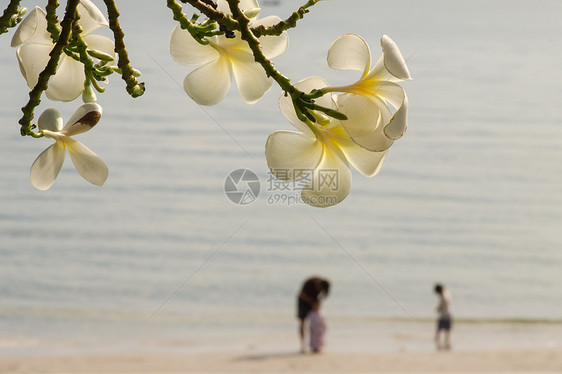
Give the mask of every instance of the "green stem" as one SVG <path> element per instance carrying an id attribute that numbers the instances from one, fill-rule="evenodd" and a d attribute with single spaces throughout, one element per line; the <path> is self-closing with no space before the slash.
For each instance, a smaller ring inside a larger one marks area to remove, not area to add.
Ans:
<path id="1" fill-rule="evenodd" d="M 281 21 L 275 25 L 267 27 L 262 25 L 260 26 L 254 27 L 251 29 L 253 34 L 258 38 L 266 35 L 279 36 L 282 32 L 292 28 L 296 27 L 297 21 L 303 18 L 305 14 L 309 12 L 308 8 L 316 4 L 319 0 L 310 0 L 296 11 L 292 13 L 290 17 L 283 21 Z"/>
<path id="2" fill-rule="evenodd" d="M 60 33 L 60 29 L 58 25 L 58 18 L 56 13 L 57 7 L 58 9 L 59 4 L 57 0 L 48 0 L 48 3 L 46 7 L 47 30 L 51 35 L 54 44 L 56 43 L 59 37 Z"/>
<path id="3" fill-rule="evenodd" d="M 115 52 L 119 55 L 118 66 L 122 72 L 122 78 L 126 83 L 126 91 L 133 97 L 137 97 L 142 95 L 145 90 L 145 84 L 137 81 L 134 75 L 134 69 L 130 66 L 130 62 L 124 41 L 124 34 L 120 26 L 118 19 L 119 15 L 120 15 L 115 4 L 114 0 L 103 0 L 108 10 L 109 26 L 114 33 L 115 45 Z"/>
<path id="4" fill-rule="evenodd" d="M 240 28 L 239 24 L 236 20 L 236 17 L 232 17 L 222 12 L 216 10 L 212 7 L 200 1 L 196 0 L 179 0 L 183 3 L 187 3 L 191 5 L 209 18 L 226 27 L 231 30 L 239 30 Z"/>
<path id="5" fill-rule="evenodd" d="M 14 27 L 17 23 L 13 22 L 14 17 L 19 13 L 19 5 L 22 0 L 11 0 L 9 4 L 4 11 L 0 19 L 0 35 L 7 32 L 9 28 Z"/>
<path id="6" fill-rule="evenodd" d="M 68 0 L 67 6 L 65 11 L 65 15 L 61 24 L 62 28 L 59 38 L 52 50 L 49 54 L 50 58 L 44 70 L 39 74 L 38 81 L 34 88 L 29 92 L 29 101 L 22 109 L 23 115 L 19 122 L 21 126 L 20 132 L 22 136 L 28 135 L 35 137 L 43 137 L 42 133 L 35 133 L 32 129 L 36 127 L 31 125 L 31 121 L 34 117 L 34 109 L 41 103 L 41 94 L 47 89 L 49 78 L 55 74 L 63 49 L 68 43 L 74 19 L 76 15 L 76 10 L 79 0 Z"/>
<path id="7" fill-rule="evenodd" d="M 178 21 L 182 29 L 187 30 L 192 36 L 196 41 L 203 45 L 207 45 L 208 41 L 203 37 L 207 36 L 211 36 L 212 32 L 205 33 L 201 33 L 199 28 L 192 23 L 183 12 L 181 5 L 174 0 L 167 0 L 167 7 L 172 11 L 174 20 Z M 214 24 L 213 27 L 214 30 Z"/>

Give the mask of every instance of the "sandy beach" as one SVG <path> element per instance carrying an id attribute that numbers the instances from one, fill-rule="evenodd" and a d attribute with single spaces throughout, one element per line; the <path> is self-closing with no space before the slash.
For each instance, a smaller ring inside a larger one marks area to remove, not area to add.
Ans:
<path id="1" fill-rule="evenodd" d="M 287 352 L 248 354 L 243 353 L 151 355 L 114 355 L 53 357 L 25 357 L 0 359 L 0 373 L 7 373 L 295 373 L 428 373 L 562 373 L 562 349 L 544 349 L 540 350 L 469 352 L 395 353 L 335 353 L 327 352 L 319 355 L 301 354 L 294 352 Z"/>

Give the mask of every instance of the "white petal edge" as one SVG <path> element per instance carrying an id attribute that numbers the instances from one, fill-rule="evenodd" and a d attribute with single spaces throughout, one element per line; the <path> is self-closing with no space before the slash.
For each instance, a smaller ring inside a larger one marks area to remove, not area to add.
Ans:
<path id="1" fill-rule="evenodd" d="M 278 179 L 291 181 L 300 175 L 294 172 L 300 170 L 312 170 L 316 168 L 320 162 L 323 154 L 323 145 L 315 138 L 311 137 L 299 132 L 285 131 L 276 131 L 268 136 L 265 148 L 265 152 L 267 163 L 273 175 Z"/>
<path id="2" fill-rule="evenodd" d="M 16 51 L 16 55 L 19 63 L 20 70 L 29 87 L 34 88 L 38 81 L 39 74 L 45 69 L 50 57 L 49 54 L 52 49 L 53 45 L 46 45 L 31 43 L 29 44 L 24 44 L 18 47 Z"/>
<path id="3" fill-rule="evenodd" d="M 199 104 L 208 106 L 217 104 L 225 97 L 231 85 L 232 79 L 232 68 L 230 63 L 227 58 L 221 56 L 217 60 L 204 65 L 195 70 L 186 76 L 184 80 L 184 88 L 186 92 L 193 100 Z"/>
<path id="4" fill-rule="evenodd" d="M 96 125 L 100 119 L 103 113 L 102 108 L 99 104 L 95 103 L 87 103 L 80 106 L 71 117 L 66 124 L 62 130 L 61 133 L 67 136 L 72 136 L 83 133 L 88 131 Z"/>
<path id="5" fill-rule="evenodd" d="M 46 14 L 44 10 L 37 6 L 23 19 L 23 20 L 15 31 L 11 41 L 11 47 L 16 47 L 24 43 L 33 43 L 54 46 L 47 28 Z"/>
<path id="6" fill-rule="evenodd" d="M 70 57 L 63 54 L 61 55 L 61 59 L 55 75 L 50 78 L 47 90 L 46 91 L 46 95 L 50 100 L 67 102 L 75 99 L 80 96 L 84 89 L 84 83 L 85 79 L 84 68 L 80 62 L 76 61 Z"/>
<path id="7" fill-rule="evenodd" d="M 38 119 L 38 130 L 46 130 L 54 132 L 59 132 L 63 127 L 63 120 L 62 115 L 60 111 L 54 108 L 49 108 L 44 110 Z"/>
<path id="8" fill-rule="evenodd" d="M 108 168 L 104 161 L 96 154 L 87 147 L 71 138 L 67 138 L 65 142 L 75 168 L 82 177 L 91 183 L 98 186 L 102 186 L 105 182 L 108 176 L 109 172 Z"/>
<path id="9" fill-rule="evenodd" d="M 396 43 L 388 36 L 384 35 L 381 39 L 382 56 L 369 74 L 368 78 L 375 78 L 381 80 L 401 81 L 406 80 L 411 80 L 411 77 L 405 61 Z"/>
<path id="10" fill-rule="evenodd" d="M 408 112 L 407 114 L 408 106 L 408 100 L 405 94 L 403 103 L 393 116 L 388 125 L 384 126 L 384 133 L 389 139 L 396 140 L 401 138 L 405 132 L 407 128 L 407 120 Z"/>
<path id="11" fill-rule="evenodd" d="M 371 54 L 368 45 L 363 38 L 355 34 L 345 34 L 336 39 L 329 48 L 327 60 L 329 66 L 334 69 L 343 70 L 356 70 L 362 72 L 362 77 L 366 76 L 369 72 L 371 63 Z"/>
<path id="12" fill-rule="evenodd" d="M 66 151 L 62 141 L 56 141 L 56 142 L 43 151 L 35 160 L 30 171 L 30 181 L 35 188 L 39 190 L 47 190 L 53 185 L 60 171 L 64 161 Z"/>
<path id="13" fill-rule="evenodd" d="M 106 27 L 110 25 L 101 10 L 94 5 L 90 0 L 80 0 L 77 9 L 80 16 L 79 24 L 82 28 L 83 35 L 86 35 L 95 30 L 101 27 Z"/>
<path id="14" fill-rule="evenodd" d="M 370 99 L 364 96 L 352 94 L 343 94 L 337 96 L 337 101 L 340 111 L 348 117 L 348 120 L 342 121 L 342 125 L 350 136 L 352 140 L 360 146 L 370 151 L 377 152 L 385 151 L 393 144 L 393 140 L 389 139 L 383 132 L 385 126 L 390 122 L 392 114 L 385 103 L 374 95 Z"/>
<path id="15" fill-rule="evenodd" d="M 351 188 L 352 177 L 350 168 L 346 159 L 340 148 L 334 145 L 324 145 L 324 153 L 320 163 L 314 172 L 313 177 L 301 191 L 301 196 L 304 202 L 315 207 L 328 207 L 338 204 L 347 197 Z"/>
<path id="16" fill-rule="evenodd" d="M 211 62 L 219 58 L 219 52 L 211 45 L 202 45 L 195 40 L 188 31 L 181 29 L 180 25 L 177 25 L 172 32 L 170 39 L 170 53 L 173 59 L 180 64 L 189 65 L 203 65 Z M 216 43 L 216 37 L 210 38 L 210 43 Z"/>
<path id="17" fill-rule="evenodd" d="M 367 177 L 371 177 L 377 174 L 381 169 L 387 154 L 388 150 L 380 152 L 372 152 L 360 146 L 353 141 L 342 126 L 332 129 L 332 134 L 338 133 L 337 142 L 343 152 L 349 163 L 363 175 Z"/>

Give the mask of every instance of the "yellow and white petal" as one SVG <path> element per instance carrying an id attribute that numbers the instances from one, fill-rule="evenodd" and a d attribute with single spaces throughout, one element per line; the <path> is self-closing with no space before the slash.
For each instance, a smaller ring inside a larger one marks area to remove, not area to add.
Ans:
<path id="1" fill-rule="evenodd" d="M 216 37 L 209 38 L 211 45 L 202 45 L 195 40 L 188 31 L 181 29 L 179 23 L 172 32 L 170 40 L 170 52 L 173 59 L 177 62 L 186 65 L 203 65 L 211 62 L 219 58 L 219 52 L 211 44 L 217 44 Z"/>
<path id="2" fill-rule="evenodd" d="M 407 128 L 407 120 L 408 100 L 406 95 L 404 95 L 404 100 L 402 105 L 397 111 L 392 118 L 389 124 L 384 127 L 384 133 L 387 137 L 391 139 L 396 140 L 402 137 L 405 132 Z"/>
<path id="3" fill-rule="evenodd" d="M 20 70 L 30 88 L 33 88 L 37 84 L 39 75 L 45 68 L 50 58 L 49 54 L 53 47 L 53 45 L 45 45 L 32 43 L 30 44 L 24 44 L 18 47 L 16 51 L 16 55 L 19 63 Z"/>
<path id="4" fill-rule="evenodd" d="M 348 117 L 348 120 L 341 122 L 344 128 L 350 136 L 352 140 L 360 146 L 370 151 L 377 152 L 385 151 L 392 145 L 393 141 L 385 136 L 383 129 L 390 121 L 392 115 L 385 103 L 375 97 L 368 98 L 364 96 L 352 94 L 343 94 L 337 96 L 338 109 Z"/>
<path id="5" fill-rule="evenodd" d="M 371 62 L 371 54 L 368 45 L 363 38 L 355 34 L 345 34 L 336 39 L 329 48 L 327 60 L 329 66 L 334 69 L 343 70 L 356 70 L 362 72 L 362 77 L 365 77 L 369 73 Z"/>
<path id="6" fill-rule="evenodd" d="M 231 50 L 229 56 L 231 60 L 232 70 L 241 96 L 246 103 L 253 104 L 257 102 L 271 87 L 273 82 L 272 78 L 267 77 L 263 68 L 260 64 L 254 61 L 253 55 L 244 51 L 238 50 Z"/>
<path id="7" fill-rule="evenodd" d="M 87 35 L 83 37 L 83 38 L 87 45 L 88 49 L 96 50 L 108 55 L 113 56 L 115 61 L 115 46 L 113 41 L 107 37 L 102 35 Z"/>
<path id="8" fill-rule="evenodd" d="M 327 207 L 335 205 L 339 203 L 345 199 L 349 193 L 351 187 L 352 177 L 348 162 L 339 147 L 332 144 L 328 144 L 323 147 L 324 149 L 322 160 L 315 170 L 311 179 L 303 188 L 301 192 L 301 196 L 304 202 L 312 206 L 319 207 Z"/>
<path id="9" fill-rule="evenodd" d="M 350 164 L 358 170 L 363 176 L 371 177 L 377 174 L 381 169 L 387 154 L 388 150 L 380 152 L 372 152 L 360 146 L 351 139 L 341 124 L 340 126 L 333 128 L 330 132 L 337 142 Z"/>
<path id="10" fill-rule="evenodd" d="M 82 29 L 83 36 L 101 27 L 106 27 L 110 25 L 107 20 L 99 8 L 98 8 L 89 0 L 80 0 L 80 2 L 78 5 L 77 10 L 80 15 L 79 23 Z"/>
<path id="11" fill-rule="evenodd" d="M 259 38 L 260 44 L 262 51 L 267 58 L 270 59 L 274 58 L 280 55 L 286 51 L 288 47 L 288 34 L 284 31 L 278 36 L 264 36 Z M 263 26 L 267 27 L 272 26 L 276 24 L 282 20 L 276 16 L 269 16 L 262 19 L 257 20 L 252 23 L 251 26 Z"/>
<path id="12" fill-rule="evenodd" d="M 17 28 L 11 41 L 11 46 L 16 47 L 24 43 L 31 43 L 49 45 L 53 48 L 53 44 L 49 33 L 47 30 L 46 14 L 44 10 L 37 6 L 23 19 L 23 20 Z"/>
<path id="13" fill-rule="evenodd" d="M 411 77 L 405 61 L 398 47 L 390 37 L 384 35 L 381 39 L 381 45 L 383 53 L 381 57 L 375 66 L 369 74 L 368 79 L 374 78 L 380 80 L 400 81 L 413 79 Z"/>
<path id="14" fill-rule="evenodd" d="M 299 132 L 285 131 L 276 131 L 268 137 L 265 148 L 266 159 L 269 167 L 273 175 L 282 180 L 293 180 L 302 174 L 294 171 L 303 170 L 312 170 L 316 168 L 320 162 L 323 154 L 323 147 L 320 141 L 313 137 L 311 137 Z"/>
<path id="15" fill-rule="evenodd" d="M 96 154 L 87 147 L 71 138 L 67 137 L 65 142 L 73 163 L 76 169 L 82 177 L 91 183 L 102 187 L 108 176 L 109 171 L 103 160 Z"/>
<path id="16" fill-rule="evenodd" d="M 78 134 L 83 133 L 89 130 L 97 124 L 100 119 L 102 115 L 102 107 L 96 103 L 91 102 L 81 105 L 71 117 L 67 123 L 64 127 L 61 132 L 64 135 L 69 136 L 73 136 Z"/>
<path id="17" fill-rule="evenodd" d="M 49 108 L 44 110 L 38 119 L 38 129 L 42 131 L 42 130 L 46 130 L 54 132 L 59 132 L 63 127 L 63 120 L 62 115 L 60 111 L 54 108 Z"/>
<path id="18" fill-rule="evenodd" d="M 59 140 L 57 141 L 42 152 L 36 159 L 31 167 L 30 178 L 32 185 L 39 190 L 47 190 L 53 185 L 59 173 L 64 161 L 66 151 L 63 142 Z"/>
<path id="19" fill-rule="evenodd" d="M 214 105 L 221 101 L 226 95 L 231 86 L 232 76 L 232 66 L 226 57 L 221 57 L 216 60 L 200 67 L 189 74 L 184 80 L 184 88 L 187 94 L 196 102 L 202 105 Z"/>
<path id="20" fill-rule="evenodd" d="M 50 78 L 47 90 L 46 91 L 46 95 L 50 100 L 59 101 L 71 101 L 79 97 L 84 89 L 85 74 L 84 73 L 84 66 L 79 62 L 63 54 L 60 61 L 55 75 Z"/>

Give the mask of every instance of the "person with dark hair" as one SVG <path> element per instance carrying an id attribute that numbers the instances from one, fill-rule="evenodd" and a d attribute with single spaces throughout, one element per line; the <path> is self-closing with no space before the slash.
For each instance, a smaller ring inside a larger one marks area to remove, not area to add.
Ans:
<path id="1" fill-rule="evenodd" d="M 435 339 L 436 346 L 438 350 L 444 349 L 448 350 L 451 348 L 450 343 L 450 333 L 452 326 L 451 303 L 451 296 L 449 292 L 443 285 L 439 283 L 435 285 L 434 290 L 440 299 L 437 308 L 438 318 Z M 444 336 L 444 344 L 441 344 L 441 335 L 442 331 Z"/>
<path id="2" fill-rule="evenodd" d="M 330 288 L 330 283 L 328 280 L 318 277 L 311 277 L 304 282 L 297 299 L 297 317 L 299 320 L 299 334 L 301 345 L 301 352 L 305 353 L 305 323 L 311 311 L 318 311 L 320 308 L 320 303 L 328 296 Z"/>

